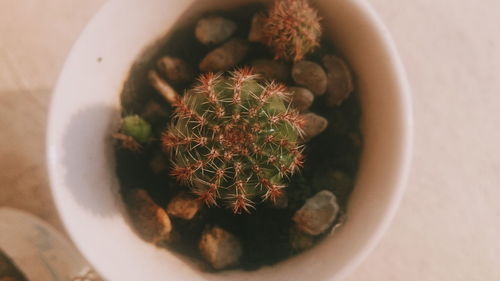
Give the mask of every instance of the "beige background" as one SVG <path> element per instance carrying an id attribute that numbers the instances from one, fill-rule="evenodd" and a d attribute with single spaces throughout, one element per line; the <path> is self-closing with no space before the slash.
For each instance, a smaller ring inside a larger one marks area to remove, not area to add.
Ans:
<path id="1" fill-rule="evenodd" d="M 379 245 L 361 266 L 349 277 L 348 281 L 383 280 L 500 280 L 500 1 L 496 0 L 417 0 L 409 1 L 387 0 L 370 0 L 392 33 L 406 67 L 412 87 L 415 116 L 415 144 L 413 164 L 407 191 L 395 220 Z M 50 197 L 44 161 L 44 134 L 51 91 L 67 54 L 84 25 L 105 1 L 101 0 L 0 0 L 0 206 L 11 206 L 30 211 L 62 230 Z"/>

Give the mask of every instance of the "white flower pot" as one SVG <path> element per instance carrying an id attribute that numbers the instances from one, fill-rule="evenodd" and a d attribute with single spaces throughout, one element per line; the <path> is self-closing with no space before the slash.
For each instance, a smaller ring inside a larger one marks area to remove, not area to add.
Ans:
<path id="1" fill-rule="evenodd" d="M 84 30 L 68 58 L 55 90 L 50 112 L 47 142 L 47 153 L 52 191 L 62 219 L 73 241 L 94 267 L 108 280 L 253 280 L 341 280 L 369 253 L 379 239 L 394 215 L 403 192 L 411 153 L 412 120 L 409 89 L 402 64 L 386 29 L 371 7 L 363 0 L 320 0 L 314 1 L 324 19 L 325 33 L 348 60 L 355 74 L 362 107 L 362 130 L 365 140 L 359 173 L 347 209 L 348 220 L 339 230 L 312 249 L 273 266 L 249 272 L 231 271 L 220 273 L 202 273 L 186 258 L 144 242 L 132 230 L 119 195 L 110 135 L 119 119 L 119 95 L 132 64 L 144 48 L 166 34 L 174 24 L 190 21 L 208 10 L 228 9 L 255 1 L 213 0 L 112 0 L 107 3 Z"/>

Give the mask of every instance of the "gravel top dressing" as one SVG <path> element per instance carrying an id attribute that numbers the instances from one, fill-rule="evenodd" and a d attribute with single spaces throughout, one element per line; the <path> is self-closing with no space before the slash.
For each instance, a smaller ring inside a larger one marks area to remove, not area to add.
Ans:
<path id="1" fill-rule="evenodd" d="M 345 208 L 355 180 L 363 141 L 359 128 L 360 106 L 353 76 L 346 62 L 327 39 L 321 36 L 321 18 L 306 0 L 277 0 L 269 6 L 251 5 L 232 10 L 204 15 L 191 24 L 175 30 L 151 53 L 141 56 L 132 68 L 121 95 L 123 120 L 120 130 L 114 134 L 117 164 L 116 171 L 121 184 L 121 193 L 136 231 L 144 240 L 191 257 L 205 272 L 237 268 L 253 270 L 265 265 L 272 265 L 313 246 L 328 235 L 346 219 Z"/>

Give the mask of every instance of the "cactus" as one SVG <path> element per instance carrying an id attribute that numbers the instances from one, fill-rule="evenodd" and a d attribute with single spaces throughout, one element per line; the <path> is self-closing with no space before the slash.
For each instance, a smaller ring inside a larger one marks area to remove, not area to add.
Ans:
<path id="1" fill-rule="evenodd" d="M 319 45 L 319 41 L 321 36 L 321 31 L 320 18 L 317 14 L 317 11 L 309 6 L 307 0 L 276 0 L 270 8 L 265 24 L 265 32 L 266 44 L 273 49 L 275 55 L 275 59 L 279 59 L 290 60 L 295 62 L 300 60 L 309 52 Z"/>
<path id="2" fill-rule="evenodd" d="M 297 140 L 302 131 L 303 121 L 297 112 L 284 104 L 289 94 L 283 85 L 271 81 L 264 85 L 249 68 L 242 68 L 232 72 L 227 76 L 211 73 L 201 75 L 196 86 L 190 90 L 174 104 L 175 111 L 172 122 L 162 136 L 162 146 L 171 156 L 173 166 L 170 174 L 180 182 L 190 187 L 193 193 L 208 205 L 218 205 L 218 201 L 222 201 L 236 213 L 249 212 L 254 206 L 256 198 L 275 200 L 281 195 L 285 186 L 284 179 L 298 170 L 302 165 L 301 146 L 297 145 Z"/>
<path id="3" fill-rule="evenodd" d="M 151 125 L 139 116 L 137 115 L 130 115 L 123 118 L 122 120 L 120 129 L 118 133 L 113 134 L 113 137 L 117 140 L 121 142 L 121 146 L 132 151 L 138 151 L 142 148 L 142 144 L 149 143 L 152 137 L 152 132 Z"/>

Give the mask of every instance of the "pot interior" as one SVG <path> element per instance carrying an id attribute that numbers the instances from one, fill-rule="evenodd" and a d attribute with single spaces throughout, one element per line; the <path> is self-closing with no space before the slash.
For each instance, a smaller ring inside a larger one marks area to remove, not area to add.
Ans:
<path id="1" fill-rule="evenodd" d="M 110 133 L 116 129 L 119 118 L 119 95 L 132 64 L 140 55 L 155 54 L 155 47 L 169 38 L 169 31 L 186 25 L 209 11 L 226 10 L 257 1 L 207 0 L 194 1 L 154 0 L 148 1 L 130 0 L 126 1 L 110 1 L 86 28 L 69 57 L 55 92 L 50 114 L 48 136 L 48 159 L 54 198 L 69 233 L 82 252 L 103 276 L 110 280 L 248 280 L 339 280 L 360 261 L 374 245 L 392 216 L 401 195 L 409 153 L 409 115 L 407 90 L 403 72 L 386 31 L 364 1 L 328 0 L 313 1 L 323 18 L 324 32 L 352 67 L 361 102 L 364 143 L 362 157 L 355 188 L 349 200 L 346 223 L 332 235 L 312 249 L 271 267 L 265 267 L 253 272 L 231 271 L 218 274 L 203 273 L 188 259 L 156 247 L 140 240 L 130 226 L 124 207 L 119 196 Z M 151 44 L 144 49 L 144 42 Z"/>

